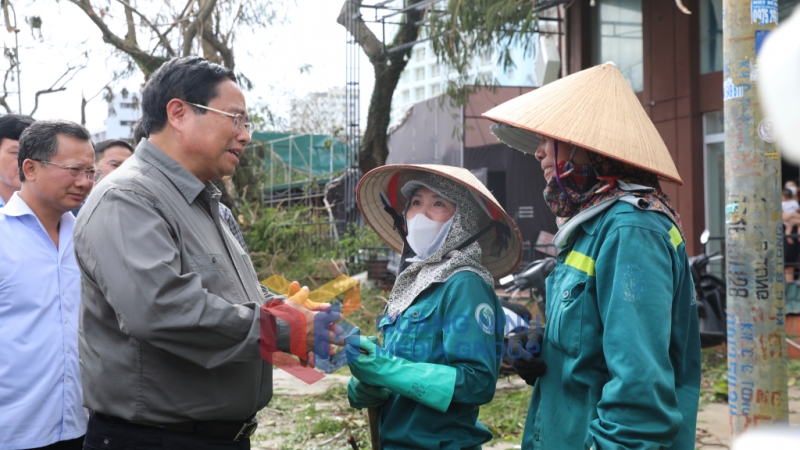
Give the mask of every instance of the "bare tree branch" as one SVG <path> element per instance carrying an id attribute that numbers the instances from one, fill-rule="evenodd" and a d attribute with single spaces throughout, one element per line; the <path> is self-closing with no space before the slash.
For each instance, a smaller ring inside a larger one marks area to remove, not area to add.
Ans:
<path id="1" fill-rule="evenodd" d="M 78 67 L 72 66 L 68 66 L 67 70 L 47 89 L 37 91 L 35 95 L 35 101 L 33 109 L 29 115 L 33 116 L 38 108 L 39 98 L 42 95 L 58 92 L 66 90 L 66 85 L 73 79 L 76 74 L 86 67 L 85 64 Z M 62 82 L 61 80 L 68 76 L 69 74 L 69 78 Z M 61 87 L 56 87 L 60 83 Z"/>
<path id="2" fill-rule="evenodd" d="M 187 56 L 191 55 L 191 49 L 193 40 L 199 33 L 201 34 L 200 30 L 215 8 L 217 0 L 198 0 L 199 4 L 199 10 L 195 19 L 187 28 L 184 34 L 184 38 L 182 52 L 183 56 Z"/>
<path id="3" fill-rule="evenodd" d="M 375 82 L 369 105 L 367 123 L 359 151 L 359 166 L 363 173 L 384 164 L 388 155 L 387 132 L 389 124 L 392 99 L 400 76 L 406 65 L 414 42 L 418 39 L 419 24 L 423 13 L 422 8 L 431 3 L 425 0 L 408 0 L 406 6 L 419 5 L 407 11 L 405 19 L 388 47 L 399 47 L 404 50 L 385 54 L 383 45 L 366 25 L 361 17 L 360 8 L 362 0 L 345 0 L 337 21 L 341 25 L 353 36 L 359 36 L 359 45 L 367 55 L 374 70 Z"/>
<path id="4" fill-rule="evenodd" d="M 11 17 L 9 12 L 10 0 L 2 0 L 2 8 L 4 17 L 5 27 L 9 33 L 14 32 L 19 32 L 19 30 L 11 25 L 10 21 L 10 17 Z"/>
<path id="5" fill-rule="evenodd" d="M 125 37 L 125 40 L 130 42 L 138 47 L 138 43 L 136 37 L 136 29 L 134 21 L 132 8 L 126 5 L 124 9 L 126 18 L 127 30 L 128 30 Z"/>
<path id="6" fill-rule="evenodd" d="M 169 58 L 160 57 L 144 51 L 136 45 L 126 41 L 112 32 L 102 18 L 96 14 L 91 4 L 90 0 L 68 0 L 72 3 L 79 7 L 102 32 L 104 42 L 108 43 L 123 52 L 129 55 L 137 64 L 147 78 L 159 67 Z"/>
<path id="7" fill-rule="evenodd" d="M 0 106 L 1 104 L 9 115 L 13 112 L 7 102 L 8 91 L 7 87 L 7 83 L 9 78 L 13 71 L 16 67 L 17 63 L 12 61 L 10 66 L 7 70 L 4 77 L 3 84 L 3 94 L 0 98 Z"/>
<path id="8" fill-rule="evenodd" d="M 360 36 L 360 40 L 359 44 L 372 62 L 373 57 L 382 53 L 383 47 L 381 42 L 367 26 L 361 17 L 360 10 L 361 0 L 345 0 L 336 22 L 345 27 L 352 36 Z M 355 20 L 347 21 L 347 14 L 351 14 Z"/>
<path id="9" fill-rule="evenodd" d="M 230 26 L 228 31 L 223 38 L 226 43 L 229 42 L 232 35 L 235 29 L 235 27 L 244 9 L 244 0 L 239 5 L 238 9 Z"/>
<path id="10" fill-rule="evenodd" d="M 202 38 L 208 43 L 221 55 L 223 64 L 230 69 L 234 69 L 234 63 L 233 50 L 229 48 L 220 41 L 214 33 L 207 29 L 204 28 Z"/>
<path id="11" fill-rule="evenodd" d="M 85 107 L 86 109 L 87 104 L 93 100 L 98 96 L 105 91 L 111 92 L 111 88 L 112 84 L 116 82 L 120 78 L 124 75 L 124 71 L 122 72 L 115 73 L 114 77 L 92 96 L 88 99 L 86 99 L 82 92 L 81 111 L 81 125 L 85 126 L 86 122 Z"/>
<path id="12" fill-rule="evenodd" d="M 116 0 L 126 8 L 126 15 L 129 10 L 139 16 L 143 23 L 147 25 L 158 37 L 160 43 L 171 57 L 175 57 L 176 54 L 166 37 L 166 34 L 174 25 L 170 26 L 165 33 L 161 33 L 155 25 L 145 16 L 127 1 L 123 0 Z M 130 33 L 133 25 L 132 18 L 129 22 L 129 33 Z M 135 28 L 133 31 L 135 37 Z M 136 42 L 134 37 L 134 43 Z"/>
<path id="13" fill-rule="evenodd" d="M 190 10 L 196 0 L 189 0 L 183 10 L 178 17 L 175 18 L 175 19 L 167 30 L 163 31 L 166 36 L 176 25 L 185 21 L 190 18 L 187 14 Z"/>

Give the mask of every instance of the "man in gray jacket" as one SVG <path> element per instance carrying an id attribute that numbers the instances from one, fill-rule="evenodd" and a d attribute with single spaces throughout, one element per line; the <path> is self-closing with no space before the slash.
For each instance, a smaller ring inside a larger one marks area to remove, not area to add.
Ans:
<path id="1" fill-rule="evenodd" d="M 83 208 L 75 229 L 75 248 L 82 276 L 82 298 L 79 342 L 85 406 L 92 411 L 84 445 L 89 449 L 115 448 L 134 449 L 171 448 L 249 448 L 249 436 L 255 428 L 255 413 L 268 404 L 272 394 L 272 366 L 260 357 L 260 337 L 266 336 L 270 346 L 285 350 L 298 348 L 296 340 L 290 347 L 288 324 L 278 319 L 262 320 L 261 307 L 266 300 L 248 256 L 219 217 L 219 192 L 210 181 L 232 174 L 250 138 L 252 126 L 248 121 L 245 99 L 231 70 L 196 57 L 172 59 L 155 72 L 142 92 L 142 126 L 148 138 L 139 144 L 133 157 L 98 185 Z M 289 300 L 289 312 L 295 315 L 290 337 L 306 341 L 300 348 L 312 349 L 315 314 L 334 314 L 310 311 Z M 305 333 L 297 334 L 297 323 L 304 325 Z"/>

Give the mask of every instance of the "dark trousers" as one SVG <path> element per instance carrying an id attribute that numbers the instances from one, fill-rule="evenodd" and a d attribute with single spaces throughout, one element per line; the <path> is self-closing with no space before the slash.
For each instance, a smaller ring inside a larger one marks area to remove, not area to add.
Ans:
<path id="1" fill-rule="evenodd" d="M 176 449 L 199 450 L 231 449 L 250 450 L 249 438 L 239 442 L 235 442 L 231 439 L 219 439 L 178 432 L 176 431 L 119 421 L 113 421 L 91 414 L 84 442 L 83 450 L 153 450 L 160 449 L 169 450 Z"/>
<path id="2" fill-rule="evenodd" d="M 81 450 L 83 447 L 84 437 L 80 437 L 74 439 L 61 441 L 54 443 L 44 447 L 40 447 L 32 450 Z"/>

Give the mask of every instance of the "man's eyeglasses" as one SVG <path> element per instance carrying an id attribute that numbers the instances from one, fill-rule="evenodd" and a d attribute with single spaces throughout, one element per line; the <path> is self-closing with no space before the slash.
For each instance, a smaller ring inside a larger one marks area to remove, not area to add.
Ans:
<path id="1" fill-rule="evenodd" d="M 90 182 L 95 183 L 99 180 L 102 174 L 102 171 L 94 169 L 95 168 L 85 169 L 80 166 L 69 166 L 49 161 L 35 159 L 33 160 L 41 163 L 43 167 L 49 164 L 67 170 L 69 175 L 72 179 L 76 179 L 83 173 Z"/>
<path id="2" fill-rule="evenodd" d="M 212 108 L 203 105 L 192 103 L 186 102 L 187 104 L 203 109 L 221 114 L 233 118 L 233 131 L 237 132 L 243 128 L 247 130 L 248 135 L 252 136 L 254 124 L 249 122 L 245 122 L 245 117 L 241 114 L 234 114 Z"/>

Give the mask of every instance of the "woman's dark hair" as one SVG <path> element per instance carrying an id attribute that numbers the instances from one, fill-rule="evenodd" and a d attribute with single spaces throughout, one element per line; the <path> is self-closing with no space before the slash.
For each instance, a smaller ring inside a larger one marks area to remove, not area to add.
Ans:
<path id="1" fill-rule="evenodd" d="M 20 180 L 24 182 L 25 180 L 24 172 L 22 168 L 23 162 L 27 159 L 43 162 L 49 162 L 57 153 L 59 148 L 58 141 L 58 135 L 61 134 L 73 137 L 80 140 L 91 142 L 89 132 L 82 126 L 74 122 L 59 120 L 44 120 L 42 121 L 37 121 L 25 129 L 21 135 L 19 141 L 18 163 Z"/>
<path id="2" fill-rule="evenodd" d="M 36 121 L 29 115 L 12 114 L 8 114 L 0 117 L 0 144 L 4 138 L 18 141 L 23 131 Z"/>
<path id="3" fill-rule="evenodd" d="M 128 141 L 121 139 L 108 139 L 95 144 L 95 161 L 99 161 L 103 156 L 105 152 L 108 148 L 116 146 L 126 148 L 132 153 L 134 152 L 134 148 Z"/>
<path id="4" fill-rule="evenodd" d="M 195 56 L 175 58 L 162 65 L 151 77 L 143 91 L 141 105 L 142 110 L 141 127 L 141 132 L 144 137 L 163 129 L 167 122 L 167 104 L 173 99 L 179 99 L 191 103 L 206 105 L 219 94 L 218 87 L 219 83 L 227 79 L 237 82 L 236 77 L 230 69 Z M 193 107 L 196 113 L 203 114 L 207 112 L 200 108 Z"/>

